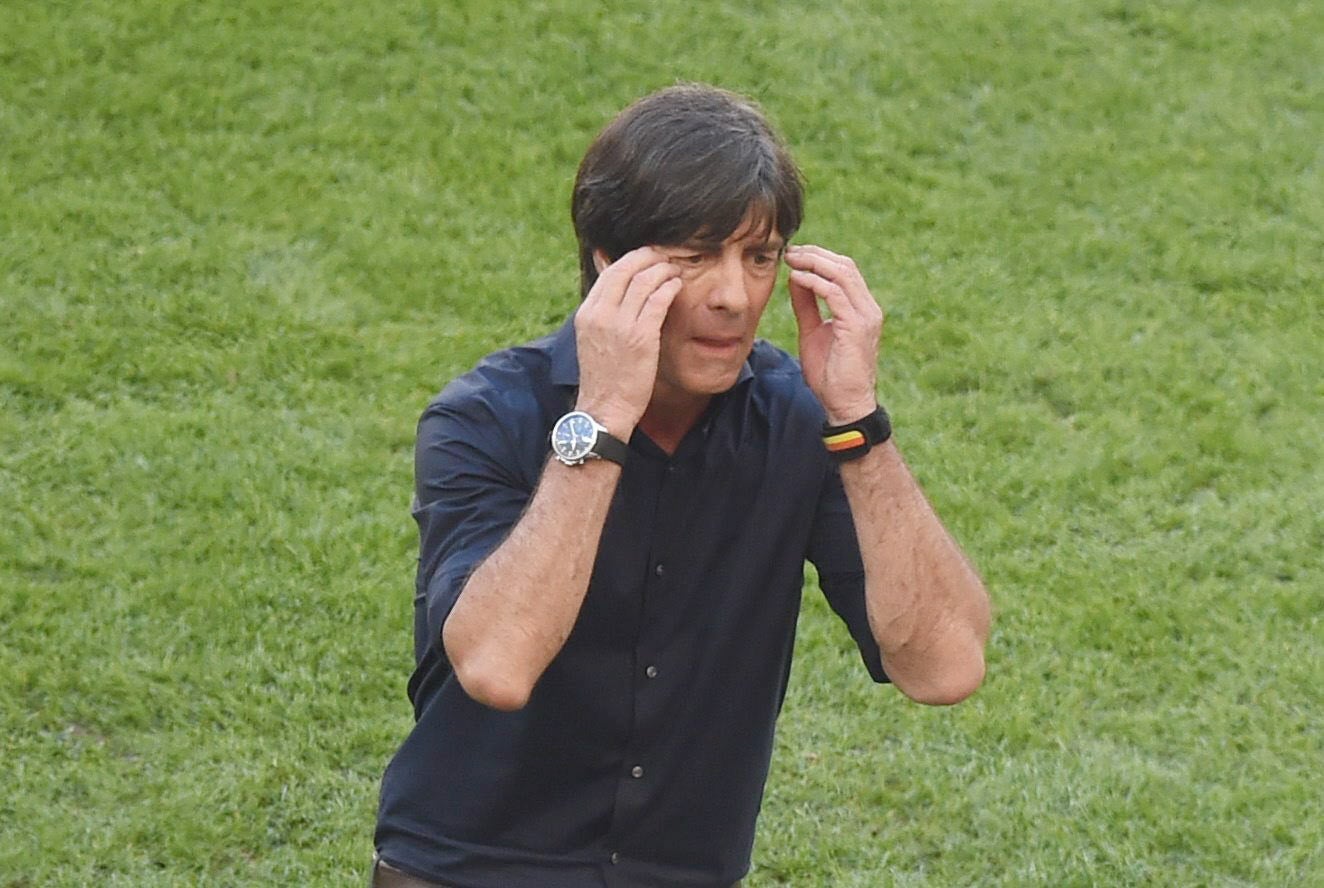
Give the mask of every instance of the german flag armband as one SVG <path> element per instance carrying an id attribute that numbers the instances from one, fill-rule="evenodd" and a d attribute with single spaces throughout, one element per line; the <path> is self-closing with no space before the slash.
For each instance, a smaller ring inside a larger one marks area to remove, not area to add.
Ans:
<path id="1" fill-rule="evenodd" d="M 834 426 L 825 424 L 822 430 L 822 439 L 830 457 L 836 462 L 841 463 L 862 457 L 875 446 L 888 440 L 892 433 L 890 418 L 883 407 L 879 406 L 874 412 L 855 422 Z"/>

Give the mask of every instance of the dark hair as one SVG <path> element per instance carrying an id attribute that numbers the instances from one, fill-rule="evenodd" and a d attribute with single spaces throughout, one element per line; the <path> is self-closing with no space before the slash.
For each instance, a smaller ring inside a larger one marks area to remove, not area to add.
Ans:
<path id="1" fill-rule="evenodd" d="M 586 295 L 598 276 L 592 253 L 600 249 L 612 262 L 630 250 L 648 244 L 678 244 L 695 239 L 717 243 L 729 237 L 752 211 L 756 223 L 789 240 L 801 224 L 803 209 L 802 176 L 785 146 L 754 102 L 725 90 L 698 84 L 684 84 L 663 89 L 640 99 L 618 114 L 598 135 L 580 164 L 572 198 L 572 217 L 580 248 L 581 295 Z"/>

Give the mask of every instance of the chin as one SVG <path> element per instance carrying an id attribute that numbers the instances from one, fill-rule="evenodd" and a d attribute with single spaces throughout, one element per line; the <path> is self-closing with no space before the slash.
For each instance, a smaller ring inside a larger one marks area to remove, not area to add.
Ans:
<path id="1" fill-rule="evenodd" d="M 722 361 L 699 361 L 693 362 L 681 372 L 667 372 L 665 364 L 659 378 L 665 381 L 664 386 L 676 395 L 688 397 L 709 397 L 721 394 L 731 389 L 737 381 L 748 357 L 748 353 L 744 353 L 738 362 Z"/>
<path id="2" fill-rule="evenodd" d="M 702 380 L 693 380 L 690 388 L 694 393 L 710 396 L 721 394 L 731 389 L 739 378 L 739 368 L 728 373 L 706 375 Z"/>

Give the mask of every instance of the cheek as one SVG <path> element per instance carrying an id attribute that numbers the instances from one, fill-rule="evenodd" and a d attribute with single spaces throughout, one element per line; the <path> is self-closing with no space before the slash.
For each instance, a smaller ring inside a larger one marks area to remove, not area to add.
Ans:
<path id="1" fill-rule="evenodd" d="M 680 348 L 684 338 L 685 320 L 685 310 L 679 305 L 679 295 L 669 309 L 660 330 L 660 348 L 661 356 L 664 360 Z"/>
<path id="2" fill-rule="evenodd" d="M 750 295 L 750 307 L 756 322 L 766 308 L 774 292 L 777 281 L 775 275 L 773 278 L 756 280 L 750 284 L 748 291 Z"/>
<path id="3" fill-rule="evenodd" d="M 673 300 L 663 321 L 662 329 L 664 334 L 670 330 L 683 328 L 693 311 L 693 304 L 696 298 L 697 289 L 693 284 L 683 283 L 680 291 Z"/>

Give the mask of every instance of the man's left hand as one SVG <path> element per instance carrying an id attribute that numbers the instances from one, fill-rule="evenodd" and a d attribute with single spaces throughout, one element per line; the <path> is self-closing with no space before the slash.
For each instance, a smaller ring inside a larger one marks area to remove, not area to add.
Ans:
<path id="1" fill-rule="evenodd" d="M 826 411 L 828 422 L 834 425 L 850 423 L 870 414 L 877 406 L 875 384 L 884 314 L 852 259 L 817 246 L 799 245 L 787 248 L 786 261 L 790 267 L 789 292 L 798 327 L 800 358 L 806 381 Z M 825 304 L 829 318 L 825 316 L 820 300 Z"/>

